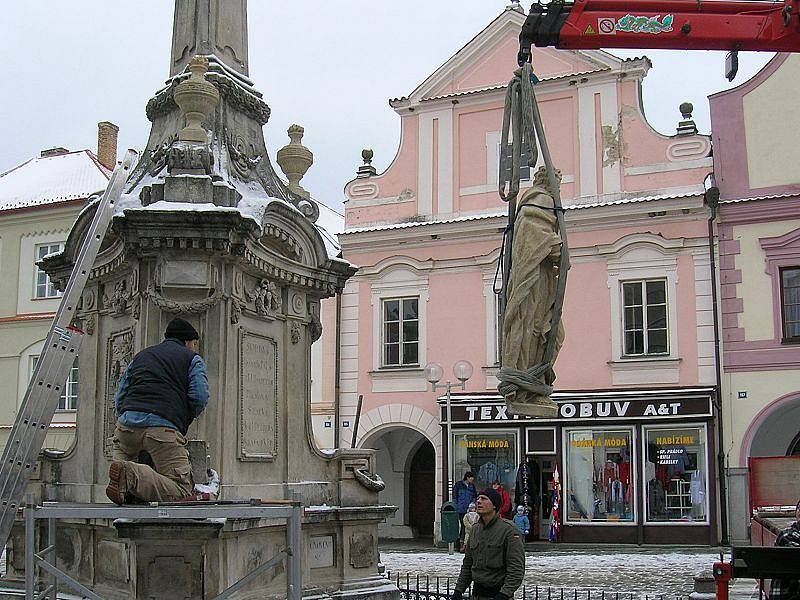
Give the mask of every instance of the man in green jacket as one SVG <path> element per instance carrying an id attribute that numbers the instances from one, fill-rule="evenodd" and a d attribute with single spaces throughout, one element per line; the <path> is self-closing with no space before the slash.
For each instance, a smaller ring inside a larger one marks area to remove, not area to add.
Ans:
<path id="1" fill-rule="evenodd" d="M 472 600 L 508 600 L 513 598 L 515 592 L 521 585 L 524 579 L 525 563 L 524 547 L 519 530 L 513 523 L 500 517 L 499 512 L 502 505 L 502 496 L 495 489 L 487 488 L 478 495 L 476 503 L 480 518 L 473 527 L 454 592 L 451 596 L 452 600 L 461 600 L 463 593 L 473 583 Z"/>

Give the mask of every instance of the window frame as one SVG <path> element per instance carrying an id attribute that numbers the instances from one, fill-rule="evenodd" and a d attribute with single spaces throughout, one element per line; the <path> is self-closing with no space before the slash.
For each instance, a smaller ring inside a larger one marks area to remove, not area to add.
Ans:
<path id="1" fill-rule="evenodd" d="M 622 330 L 621 345 L 621 358 L 638 358 L 667 357 L 671 355 L 669 282 L 666 277 L 653 278 L 627 279 L 619 280 L 620 288 L 621 310 L 620 318 Z M 664 302 L 655 304 L 664 306 L 665 324 L 663 328 L 666 338 L 666 351 L 660 352 L 649 352 L 648 333 L 650 329 L 647 322 L 647 315 L 648 309 L 651 305 L 647 303 L 647 284 L 651 282 L 662 282 L 664 287 Z M 626 310 L 628 306 L 625 302 L 625 285 L 639 284 L 642 293 L 640 306 L 642 315 L 643 353 L 628 353 L 626 345 Z"/>
<path id="2" fill-rule="evenodd" d="M 381 369 L 396 369 L 419 368 L 421 364 L 420 359 L 421 334 L 420 336 L 421 322 L 420 307 L 421 299 L 419 295 L 413 296 L 405 296 L 382 297 L 380 301 L 380 345 L 379 356 Z M 403 310 L 405 301 L 417 301 L 416 319 L 408 319 L 417 323 L 417 339 L 412 342 L 404 342 L 404 325 L 407 320 L 403 318 Z M 387 302 L 398 302 L 398 338 L 398 342 L 387 342 L 386 337 L 386 306 Z M 417 346 L 417 361 L 413 363 L 404 363 L 404 345 L 414 342 Z M 398 364 L 387 363 L 386 350 L 388 344 L 398 344 Z"/>
<path id="3" fill-rule="evenodd" d="M 778 272 L 779 296 L 778 301 L 780 309 L 780 325 L 781 323 L 780 335 L 781 343 L 789 345 L 794 344 L 800 344 L 800 333 L 796 336 L 787 336 L 787 330 L 786 311 L 787 305 L 785 297 L 784 273 L 788 271 L 797 271 L 800 276 L 800 265 L 797 266 L 787 265 L 778 267 Z M 798 286 L 797 290 L 800 290 L 800 286 Z"/>
<path id="4" fill-rule="evenodd" d="M 80 379 L 79 359 L 76 357 L 71 368 L 62 390 L 58 405 L 57 412 L 68 413 L 77 411 L 77 407 Z M 32 354 L 28 356 L 29 360 L 29 382 L 33 377 L 41 354 Z"/>
<path id="5" fill-rule="evenodd" d="M 36 301 L 57 299 L 62 297 L 63 293 L 57 290 L 48 275 L 40 269 L 38 262 L 46 256 L 64 251 L 64 242 L 54 242 L 44 242 L 35 244 L 33 249 L 34 253 L 33 290 L 31 300 Z M 47 248 L 51 250 L 40 256 L 40 249 Z M 39 287 L 44 285 L 44 295 L 39 295 Z M 38 283 L 40 276 L 44 276 L 46 281 L 42 284 Z M 56 247 L 56 251 L 51 249 Z"/>
<path id="6" fill-rule="evenodd" d="M 562 487 L 562 492 L 560 500 L 562 508 L 562 523 L 567 526 L 591 527 L 595 526 L 606 527 L 638 527 L 640 519 L 639 494 L 640 463 L 635 450 L 639 443 L 638 436 L 638 427 L 632 425 L 628 426 L 622 426 L 611 422 L 607 425 L 562 427 L 562 452 L 561 465 L 563 472 L 561 477 Z M 631 520 L 621 521 L 570 520 L 568 514 L 568 506 L 566 494 L 570 488 L 569 473 L 569 433 L 577 431 L 592 431 L 593 437 L 595 431 L 616 432 L 630 433 L 630 442 L 629 449 L 631 461 L 630 476 L 632 480 L 631 485 L 633 486 L 632 503 L 633 512 Z"/>
<path id="7" fill-rule="evenodd" d="M 680 422 L 669 424 L 642 424 L 641 443 L 642 459 L 637 476 L 641 477 L 641 480 L 645 486 L 645 468 L 647 448 L 648 432 L 656 430 L 668 430 L 696 428 L 702 430 L 705 438 L 705 459 L 706 463 L 705 484 L 705 521 L 652 521 L 648 519 L 647 494 L 643 489 L 644 506 L 642 523 L 646 526 L 683 526 L 701 526 L 706 527 L 710 525 L 711 496 L 715 491 L 710 487 L 710 471 L 713 465 L 708 453 L 709 445 L 713 442 L 709 438 L 707 423 L 697 422 L 684 423 Z"/>

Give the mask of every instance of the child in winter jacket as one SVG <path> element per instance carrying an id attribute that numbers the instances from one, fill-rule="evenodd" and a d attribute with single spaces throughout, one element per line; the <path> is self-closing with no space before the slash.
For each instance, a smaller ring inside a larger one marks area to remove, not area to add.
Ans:
<path id="1" fill-rule="evenodd" d="M 476 504 L 473 502 L 468 505 L 468 512 L 464 515 L 463 520 L 464 532 L 465 530 L 464 540 L 461 547 L 462 552 L 465 550 L 470 538 L 472 527 L 480 518 L 476 510 Z"/>
<path id="2" fill-rule="evenodd" d="M 522 535 L 527 535 L 530 531 L 530 524 L 528 516 L 525 513 L 525 507 L 521 505 L 517 507 L 517 513 L 514 517 L 514 522 L 520 531 Z"/>

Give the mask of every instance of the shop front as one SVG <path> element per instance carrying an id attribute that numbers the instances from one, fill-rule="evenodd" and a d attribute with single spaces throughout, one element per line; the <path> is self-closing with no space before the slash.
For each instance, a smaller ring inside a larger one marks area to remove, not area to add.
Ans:
<path id="1" fill-rule="evenodd" d="M 478 490 L 497 481 L 509 492 L 515 507 L 525 505 L 533 528 L 528 540 L 548 539 L 555 470 L 559 471 L 561 527 L 559 541 L 574 543 L 690 544 L 718 544 L 713 432 L 712 388 L 677 389 L 553 394 L 559 408 L 559 417 L 551 420 L 527 418 L 509 414 L 501 398 L 484 394 L 458 394 L 451 398 L 453 465 L 456 479 L 468 471 L 475 473 Z M 447 411 L 441 398 L 441 425 L 447 435 Z M 443 472 L 447 472 L 448 456 L 444 457 Z"/>

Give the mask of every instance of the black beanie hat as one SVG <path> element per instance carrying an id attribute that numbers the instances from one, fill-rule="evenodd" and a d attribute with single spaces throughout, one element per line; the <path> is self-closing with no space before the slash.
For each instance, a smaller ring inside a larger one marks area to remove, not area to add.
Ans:
<path id="1" fill-rule="evenodd" d="M 165 330 L 164 337 L 177 339 L 183 342 L 194 340 L 199 340 L 199 335 L 195 328 L 188 322 L 180 318 L 175 318 L 170 321 Z"/>
<path id="2" fill-rule="evenodd" d="M 486 496 L 492 503 L 495 507 L 498 512 L 500 511 L 503 503 L 502 495 L 496 490 L 490 487 L 480 492 L 477 496 Z"/>

